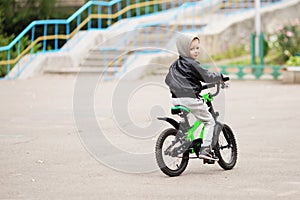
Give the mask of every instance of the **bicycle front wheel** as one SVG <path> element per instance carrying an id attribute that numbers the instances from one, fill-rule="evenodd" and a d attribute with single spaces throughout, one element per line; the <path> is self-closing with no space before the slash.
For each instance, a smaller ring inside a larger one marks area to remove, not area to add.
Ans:
<path id="1" fill-rule="evenodd" d="M 182 172 L 183 173 L 186 168 L 188 164 L 189 157 L 189 153 L 182 153 L 176 156 L 172 155 L 172 151 L 177 147 L 181 145 L 183 145 L 178 141 L 176 141 L 176 137 L 177 131 L 176 129 L 170 128 L 171 129 L 167 129 L 161 133 L 157 140 L 155 149 L 156 159 L 158 165 L 162 172 L 171 177 L 175 176 L 179 176 Z"/>
<path id="2" fill-rule="evenodd" d="M 218 163 L 223 169 L 227 170 L 231 170 L 235 165 L 237 161 L 237 155 L 238 153 L 236 140 L 232 130 L 231 129 L 228 125 L 224 124 L 224 125 L 218 139 L 218 141 L 215 147 L 215 152 L 219 159 Z"/>

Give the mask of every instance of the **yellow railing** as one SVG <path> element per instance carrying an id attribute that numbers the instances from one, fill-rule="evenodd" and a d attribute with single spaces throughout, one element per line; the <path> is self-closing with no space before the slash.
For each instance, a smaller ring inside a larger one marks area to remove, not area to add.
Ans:
<path id="1" fill-rule="evenodd" d="M 112 14 L 92 14 L 90 15 L 76 27 L 74 31 L 67 35 L 51 35 L 41 36 L 37 38 L 14 59 L 0 61 L 0 65 L 13 65 L 17 63 L 22 57 L 30 51 L 30 49 L 34 47 L 37 43 L 45 40 L 49 40 L 62 39 L 66 40 L 71 38 L 80 30 L 92 19 L 112 19 L 110 20 L 116 19 L 120 16 L 131 10 L 144 7 L 153 5 L 157 5 L 165 3 L 172 2 L 172 0 L 155 0 L 153 1 L 141 2 L 127 6 L 116 13 Z"/>

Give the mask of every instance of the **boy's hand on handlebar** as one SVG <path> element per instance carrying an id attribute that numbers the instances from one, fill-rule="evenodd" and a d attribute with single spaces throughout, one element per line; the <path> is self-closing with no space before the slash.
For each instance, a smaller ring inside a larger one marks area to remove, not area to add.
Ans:
<path id="1" fill-rule="evenodd" d="M 221 73 L 222 81 L 225 82 L 230 80 L 229 76 L 225 76 L 222 74 Z"/>
<path id="2" fill-rule="evenodd" d="M 222 79 L 221 84 L 221 86 L 224 90 L 224 88 L 228 88 L 229 87 L 229 83 L 225 83 L 225 82 L 230 80 L 229 76 L 224 76 L 222 73 L 221 75 Z"/>

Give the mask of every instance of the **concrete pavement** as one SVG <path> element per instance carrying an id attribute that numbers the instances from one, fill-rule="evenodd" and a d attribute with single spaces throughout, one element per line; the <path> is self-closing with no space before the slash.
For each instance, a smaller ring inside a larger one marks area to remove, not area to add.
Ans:
<path id="1" fill-rule="evenodd" d="M 79 130 L 74 110 L 86 106 L 78 101 L 75 106 L 78 80 L 75 76 L 52 76 L 48 75 L 22 80 L 0 81 L 0 199 L 187 199 L 299 199 L 300 192 L 300 171 L 299 167 L 300 139 L 299 129 L 300 125 L 300 85 L 285 85 L 278 81 L 232 81 L 231 86 L 226 92 L 226 111 L 225 120 L 233 129 L 237 137 L 239 152 L 237 165 L 232 171 L 224 171 L 217 165 L 203 165 L 201 160 L 191 160 L 185 172 L 181 176 L 173 178 L 166 177 L 157 168 L 147 173 L 125 173 L 121 166 L 109 167 L 101 163 L 84 142 L 81 135 L 84 130 Z M 136 132 L 129 136 L 132 123 L 146 131 L 150 124 L 154 123 L 151 117 L 157 113 L 164 111 L 169 116 L 170 98 L 168 92 L 163 86 L 163 77 L 149 77 L 138 81 L 130 81 L 98 82 L 94 93 L 95 115 L 102 132 L 105 136 L 114 146 L 127 152 L 136 153 L 152 153 L 157 133 L 139 138 Z M 123 118 L 116 123 L 118 111 L 111 108 L 119 104 L 127 106 L 129 123 Z M 126 99 L 118 88 L 119 83 L 135 89 Z M 108 149 L 107 154 L 112 160 L 120 158 Z M 83 80 L 95 80 L 92 76 Z M 160 128 L 165 128 L 163 124 L 159 124 Z"/>

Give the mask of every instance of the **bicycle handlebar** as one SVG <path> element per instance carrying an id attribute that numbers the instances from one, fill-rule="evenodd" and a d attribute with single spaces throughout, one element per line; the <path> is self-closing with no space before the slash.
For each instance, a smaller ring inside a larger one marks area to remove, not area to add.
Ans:
<path id="1" fill-rule="evenodd" d="M 226 87 L 225 82 L 230 80 L 230 78 L 228 77 L 224 77 L 222 74 L 222 80 L 224 81 L 209 83 L 202 86 L 202 89 L 207 89 L 212 88 L 216 86 L 217 86 L 217 91 L 214 93 L 209 95 L 212 97 L 217 96 L 219 93 L 220 89 L 220 85 L 222 84 L 221 88 L 224 89 Z"/>

